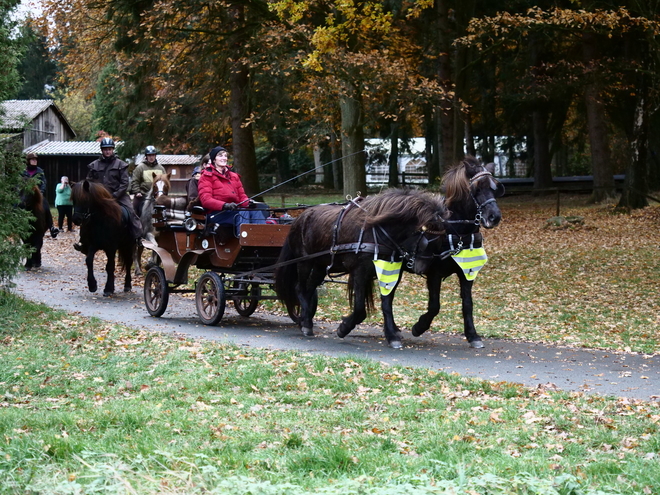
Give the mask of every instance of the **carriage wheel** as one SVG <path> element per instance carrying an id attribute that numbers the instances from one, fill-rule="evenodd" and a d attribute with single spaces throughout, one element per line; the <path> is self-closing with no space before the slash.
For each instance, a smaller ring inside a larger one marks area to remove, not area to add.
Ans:
<path id="1" fill-rule="evenodd" d="M 226 303 L 225 291 L 223 282 L 219 275 L 213 272 L 206 272 L 200 278 L 197 283 L 196 290 L 196 306 L 199 318 L 206 325 L 217 325 L 223 317 Z"/>
<path id="2" fill-rule="evenodd" d="M 294 323 L 300 326 L 301 318 L 300 306 L 301 305 L 297 304 L 292 307 L 287 307 L 287 311 L 289 316 Z"/>
<path id="3" fill-rule="evenodd" d="M 241 298 L 241 296 L 237 296 L 233 298 L 234 306 L 238 314 L 244 317 L 248 317 L 252 315 L 257 308 L 259 303 L 259 298 L 261 295 L 261 288 L 257 283 L 247 284 L 246 290 L 247 294 L 248 295 L 254 298 Z"/>
<path id="4" fill-rule="evenodd" d="M 144 286 L 144 299 L 147 311 L 151 316 L 160 317 L 165 311 L 167 307 L 169 299 L 169 290 L 167 281 L 163 269 L 158 266 L 152 266 L 148 271 L 145 277 Z"/>

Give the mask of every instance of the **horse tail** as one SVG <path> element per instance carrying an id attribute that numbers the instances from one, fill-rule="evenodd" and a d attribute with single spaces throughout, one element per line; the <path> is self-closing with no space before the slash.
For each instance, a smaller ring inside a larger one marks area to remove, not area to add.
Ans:
<path id="1" fill-rule="evenodd" d="M 283 302 L 285 306 L 290 312 L 300 303 L 296 292 L 296 288 L 298 281 L 298 272 L 297 263 L 289 263 L 277 267 L 275 273 L 275 289 L 278 299 Z M 291 246 L 290 239 L 288 235 L 281 249 L 280 256 L 278 260 L 278 264 L 282 264 L 297 258 L 295 253 Z"/>
<path id="2" fill-rule="evenodd" d="M 365 283 L 366 284 L 365 291 L 365 307 L 368 314 L 374 312 L 375 306 L 373 294 L 374 290 L 374 282 L 373 278 L 369 278 Z M 353 305 L 354 297 L 353 299 L 355 284 L 354 275 L 353 273 L 349 273 L 347 288 L 348 297 L 350 308 L 353 309 Z"/>

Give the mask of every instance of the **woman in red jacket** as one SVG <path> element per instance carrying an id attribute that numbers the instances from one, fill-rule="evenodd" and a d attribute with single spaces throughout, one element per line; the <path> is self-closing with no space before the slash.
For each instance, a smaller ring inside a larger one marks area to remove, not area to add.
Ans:
<path id="1" fill-rule="evenodd" d="M 262 212 L 245 212 L 235 211 L 239 208 L 254 208 L 254 202 L 247 197 L 238 174 L 230 170 L 228 163 L 228 156 L 225 148 L 217 146 L 209 154 L 210 162 L 208 167 L 202 172 L 198 184 L 199 199 L 202 205 L 207 211 L 208 222 L 223 225 L 233 225 L 237 227 L 242 223 L 265 223 L 266 215 Z"/>

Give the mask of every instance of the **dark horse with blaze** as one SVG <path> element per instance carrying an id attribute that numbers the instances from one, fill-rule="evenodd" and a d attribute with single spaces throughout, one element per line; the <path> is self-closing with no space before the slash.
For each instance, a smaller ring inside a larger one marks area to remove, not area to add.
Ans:
<path id="1" fill-rule="evenodd" d="M 404 263 L 410 271 L 421 273 L 427 270 L 432 258 L 428 253 L 442 232 L 442 224 L 446 211 L 441 196 L 411 189 L 391 189 L 377 195 L 349 201 L 346 205 L 330 204 L 315 206 L 304 211 L 294 222 L 282 248 L 276 273 L 276 292 L 292 316 L 300 312 L 299 322 L 304 335 L 313 336 L 313 319 L 318 303 L 317 289 L 329 275 L 349 274 L 348 285 L 352 313 L 344 317 L 336 333 L 341 339 L 366 318 L 368 310 L 373 307 L 373 282 L 377 276 L 382 295 L 381 304 L 384 316 L 384 333 L 389 345 L 395 348 L 401 348 L 401 334 L 393 321 L 391 301 Z"/>
<path id="2" fill-rule="evenodd" d="M 114 293 L 115 272 L 115 255 L 119 253 L 119 259 L 125 272 L 124 291 L 128 293 L 131 289 L 131 268 L 136 241 L 130 233 L 128 213 L 115 200 L 110 192 L 101 184 L 85 180 L 75 184 L 72 189 L 72 197 L 74 205 L 73 222 L 80 226 L 80 235 L 88 248 L 86 253 L 87 277 L 89 292 L 97 292 L 97 283 L 93 271 L 94 256 L 98 250 L 104 251 L 107 257 L 106 269 L 107 279 L 103 295 L 108 296 Z"/>
<path id="3" fill-rule="evenodd" d="M 473 313 L 472 287 L 478 272 L 487 260 L 480 227 L 490 229 L 496 227 L 500 222 L 502 217 L 496 199 L 504 195 L 504 186 L 492 176 L 494 164 L 482 165 L 475 157 L 469 156 L 447 171 L 442 180 L 446 195 L 445 203 L 449 212 L 449 218 L 444 221 L 445 235 L 436 247 L 440 248 L 426 273 L 429 296 L 427 312 L 423 314 L 412 328 L 412 336 L 419 336 L 429 329 L 432 321 L 440 310 L 440 295 L 442 280 L 455 273 L 459 279 L 464 325 L 464 333 L 471 347 L 482 348 L 483 343 L 474 326 Z"/>

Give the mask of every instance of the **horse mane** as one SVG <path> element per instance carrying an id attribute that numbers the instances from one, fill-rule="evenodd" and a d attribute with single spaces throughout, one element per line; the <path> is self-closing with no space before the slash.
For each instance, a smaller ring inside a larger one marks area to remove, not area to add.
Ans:
<path id="1" fill-rule="evenodd" d="M 76 183 L 72 189 L 72 199 L 75 204 L 93 209 L 100 215 L 106 217 L 116 224 L 121 224 L 122 213 L 121 208 L 112 195 L 101 183 L 86 181 Z"/>
<path id="2" fill-rule="evenodd" d="M 480 166 L 479 160 L 472 156 L 467 156 L 457 164 L 451 167 L 444 175 L 442 179 L 442 183 L 445 189 L 446 203 L 449 205 L 456 203 L 461 203 L 469 199 L 469 188 L 470 184 L 467 169 L 469 167 L 475 168 Z"/>
<path id="3" fill-rule="evenodd" d="M 403 189 L 389 189 L 377 195 L 371 196 L 365 199 L 361 206 L 369 213 L 364 224 L 368 227 L 384 223 L 391 223 L 419 227 L 440 222 L 445 215 L 444 201 L 440 196 L 416 189 L 405 188 Z"/>

